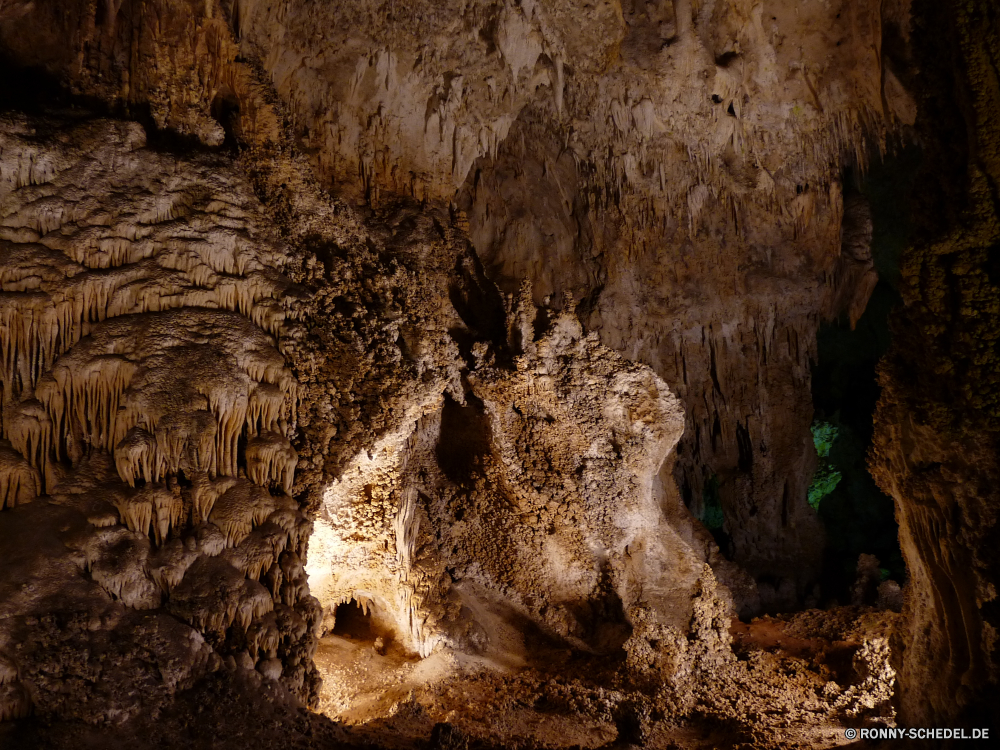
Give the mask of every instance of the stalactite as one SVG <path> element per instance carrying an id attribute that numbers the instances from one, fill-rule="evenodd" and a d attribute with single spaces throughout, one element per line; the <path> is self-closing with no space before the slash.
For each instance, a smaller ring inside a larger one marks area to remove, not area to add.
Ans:
<path id="1" fill-rule="evenodd" d="M 192 481 L 192 524 L 199 524 L 208 520 L 215 503 L 219 496 L 236 484 L 238 480 L 234 477 L 222 477 L 218 479 L 211 479 L 206 472 L 194 473 Z"/>
<path id="2" fill-rule="evenodd" d="M 33 707 L 27 690 L 15 678 L 7 682 L 0 682 L 0 721 L 11 721 L 25 718 L 31 715 Z"/>
<path id="3" fill-rule="evenodd" d="M 20 115 L 0 115 L 0 434 L 0 509 L 10 524 L 27 516 L 6 510 L 43 496 L 29 509 L 73 520 L 63 531 L 72 574 L 89 578 L 79 601 L 92 597 L 124 623 L 132 609 L 157 610 L 148 621 L 179 626 L 168 613 L 216 639 L 220 654 L 248 645 L 255 658 L 275 661 L 260 668 L 285 680 L 280 660 L 299 659 L 303 646 L 278 627 L 273 603 L 283 599 L 307 611 L 309 587 L 300 563 L 283 572 L 280 559 L 303 551 L 312 526 L 290 496 L 297 460 L 288 438 L 296 433 L 299 387 L 282 353 L 295 338 L 300 293 L 281 272 L 291 253 L 261 228 L 260 203 L 236 172 L 216 156 L 185 157 L 142 149 L 143 128 L 125 123 L 87 120 L 47 121 L 45 129 L 62 135 L 38 149 L 36 123 Z M 18 717 L 32 707 L 23 690 L 0 674 L 0 717 Z M 286 682 L 292 689 L 309 691 L 298 668 L 298 684 Z"/>
<path id="4" fill-rule="evenodd" d="M 294 607 L 302 596 L 308 591 L 308 586 L 305 571 L 300 558 L 296 553 L 287 550 L 279 559 L 283 580 L 281 588 L 281 600 L 287 607 Z"/>
<path id="5" fill-rule="evenodd" d="M 136 534 L 117 526 L 105 529 L 95 536 L 87 553 L 87 568 L 92 580 L 125 605 L 137 609 L 154 609 L 160 606 L 162 599 L 162 591 L 145 573 L 150 550 L 149 540 L 145 534 Z"/>
<path id="6" fill-rule="evenodd" d="M 188 569 L 198 557 L 199 546 L 192 537 L 187 539 L 174 538 L 162 546 L 148 562 L 147 567 L 150 577 L 164 593 L 169 595 L 170 591 L 179 585 Z"/>
<path id="7" fill-rule="evenodd" d="M 281 632 L 278 626 L 276 617 L 274 612 L 269 612 L 255 621 L 247 631 L 247 643 L 251 654 L 255 659 L 262 652 L 269 658 L 275 658 L 281 638 Z"/>
<path id="8" fill-rule="evenodd" d="M 249 440 L 246 449 L 247 473 L 251 480 L 265 488 L 277 483 L 287 493 L 291 492 L 294 481 L 294 474 L 297 463 L 297 455 L 287 438 L 276 432 L 265 432 Z"/>
<path id="9" fill-rule="evenodd" d="M 226 536 L 228 545 L 234 547 L 240 544 L 251 532 L 255 523 L 262 523 L 275 508 L 269 492 L 265 488 L 240 479 L 215 500 L 209 519 L 214 524 L 219 527 Z"/>
<path id="10" fill-rule="evenodd" d="M 157 452 L 155 437 L 141 427 L 132 427 L 115 447 L 114 454 L 117 471 L 123 480 L 134 487 L 137 478 L 142 478 L 147 481 L 158 482 L 166 475 L 166 465 L 162 456 Z"/>
<path id="11" fill-rule="evenodd" d="M 234 622 L 246 631 L 255 619 L 259 619 L 274 609 L 274 602 L 266 588 L 256 581 L 249 580 L 222 557 L 208 557 L 197 560 L 189 569 L 180 583 L 172 591 L 169 606 L 173 612 L 200 630 L 222 634 Z"/>
<path id="12" fill-rule="evenodd" d="M 25 460 L 21 454 L 13 449 L 9 442 L 0 440 L 0 509 L 11 507 L 29 502 L 41 493 L 42 482 L 39 472 Z"/>
<path id="13" fill-rule="evenodd" d="M 95 328 L 88 338 L 71 348 L 38 383 L 34 398 L 6 409 L 6 430 L 14 446 L 47 478 L 54 470 L 54 463 L 73 457 L 74 445 L 81 442 L 114 453 L 121 478 L 133 486 L 138 479 L 154 482 L 179 471 L 236 476 L 239 440 L 251 437 L 247 455 L 249 476 L 262 485 L 278 484 L 289 491 L 294 480 L 296 457 L 283 433 L 293 419 L 297 396 L 294 381 L 268 337 L 230 313 L 201 310 L 197 314 L 178 310 L 113 319 Z M 159 347 L 161 341 L 174 339 L 181 333 L 180 350 L 186 352 L 188 368 L 183 374 L 161 364 L 168 353 Z M 219 345 L 233 357 L 225 364 L 219 358 Z M 212 331 L 212 347 L 202 336 Z M 129 350 L 127 357 L 116 352 Z"/>
<path id="14" fill-rule="evenodd" d="M 150 498 L 136 495 L 116 500 L 115 504 L 119 512 L 122 522 L 132 531 L 148 537 L 153 519 L 153 506 Z"/>

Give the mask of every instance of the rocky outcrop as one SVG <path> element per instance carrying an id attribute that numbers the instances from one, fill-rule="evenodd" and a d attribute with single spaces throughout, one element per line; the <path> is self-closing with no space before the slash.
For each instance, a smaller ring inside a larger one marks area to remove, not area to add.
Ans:
<path id="1" fill-rule="evenodd" d="M 438 645 L 481 651 L 503 659 L 523 659 L 531 650 L 522 621 L 585 650 L 614 651 L 629 635 L 632 608 L 647 607 L 661 623 L 683 634 L 691 615 L 691 601 L 704 559 L 668 524 L 652 492 L 656 473 L 677 441 L 684 421 L 678 404 L 665 385 L 647 368 L 628 363 L 586 335 L 569 309 L 545 324 L 526 291 L 510 314 L 514 322 L 508 341 L 475 344 L 464 390 L 454 394 L 430 393 L 423 415 L 405 430 L 380 442 L 374 455 L 362 455 L 326 490 L 311 548 L 310 575 L 320 600 L 333 607 L 350 600 L 362 601 L 403 646 L 427 656 Z"/>
<path id="2" fill-rule="evenodd" d="M 883 631 L 851 634 L 849 655 L 796 630 L 810 666 L 755 653 L 734 658 L 728 618 L 813 602 L 823 534 L 805 495 L 812 471 L 810 372 L 819 322 L 843 315 L 857 323 L 875 286 L 869 209 L 842 176 L 915 122 L 910 53 L 919 48 L 929 85 L 917 124 L 935 156 L 923 238 L 903 266 L 907 306 L 885 378 L 874 470 L 896 501 L 910 577 L 899 663 L 902 719 L 926 727 L 979 717 L 995 697 L 995 495 L 996 179 L 994 10 L 983 1 L 938 10 L 919 0 L 911 45 L 908 0 L 679 0 L 573 3 L 558 0 L 411 2 L 40 0 L 0 3 L 1 62 L 46 93 L 19 92 L 48 115 L 4 114 L 0 124 L 0 430 L 0 717 L 143 726 L 208 694 L 290 711 L 317 698 L 316 641 L 353 599 L 404 658 L 453 656 L 532 668 L 538 685 L 567 665 L 568 647 L 596 671 L 562 693 L 539 687 L 532 700 L 563 700 L 604 738 L 646 742 L 649 725 L 701 716 L 731 724 L 742 741 L 787 722 L 888 720 L 894 673 Z M 390 716 L 420 724 L 433 710 L 396 702 Z M 44 82 L 63 86 L 57 113 Z M 700 523 L 718 508 L 714 540 Z"/>
<path id="3" fill-rule="evenodd" d="M 312 660 L 323 614 L 349 598 L 371 605 L 403 647 L 424 655 L 445 647 L 516 661 L 530 656 L 535 631 L 588 651 L 615 651 L 629 638 L 638 613 L 684 642 L 698 586 L 715 586 L 702 546 L 690 544 L 692 519 L 671 526 L 652 488 L 683 427 L 681 406 L 649 368 L 629 362 L 584 333 L 568 302 L 561 311 L 535 308 L 529 289 L 506 300 L 486 278 L 446 214 L 402 208 L 364 228 L 349 209 L 326 198 L 288 154 L 259 145 L 241 157 L 247 179 L 220 155 L 181 157 L 146 148 L 144 130 L 133 123 L 11 116 L 3 124 L 4 339 L 4 501 L 0 530 L 11 555 L 3 577 L 4 715 L 101 724 L 139 721 L 149 711 L 165 710 L 220 669 L 278 683 L 305 702 L 315 698 L 317 682 Z M 98 694 L 72 688 L 74 679 L 103 682 Z M 311 577 L 320 600 L 313 598 L 304 571 L 308 543 Z"/>
<path id="4" fill-rule="evenodd" d="M 339 191 L 377 204 L 396 195 L 455 201 L 468 218 L 468 229 L 488 275 L 510 294 L 530 278 L 538 305 L 569 291 L 581 305 L 581 321 L 607 345 L 652 367 L 683 400 L 689 421 L 675 473 L 687 505 L 700 515 L 705 494 L 718 486 L 732 556 L 763 584 L 764 607 L 788 607 L 808 594 L 817 572 L 822 539 L 805 494 L 814 458 L 808 435 L 809 369 L 818 321 L 844 313 L 857 320 L 877 279 L 867 258 L 840 253 L 843 210 L 839 175 L 843 162 L 865 163 L 867 150 L 882 144 L 887 128 L 912 121 L 913 106 L 898 79 L 899 63 L 871 53 L 886 35 L 905 34 L 905 3 L 796 4 L 724 2 L 598 3 L 581 15 L 564 3 L 418 3 L 388 10 L 367 3 L 295 6 L 242 2 L 234 6 L 243 52 L 258 59 L 288 107 L 298 144 L 312 155 L 321 180 Z M 850 217 L 846 233 L 858 238 Z"/>

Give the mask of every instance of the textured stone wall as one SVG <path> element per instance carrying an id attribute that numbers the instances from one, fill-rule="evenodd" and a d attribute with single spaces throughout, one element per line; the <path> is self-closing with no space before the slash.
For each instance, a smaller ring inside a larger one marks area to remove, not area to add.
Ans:
<path id="1" fill-rule="evenodd" d="M 743 613 L 812 601 L 823 537 L 805 494 L 812 471 L 810 372 L 819 322 L 843 314 L 856 322 L 874 286 L 867 207 L 845 194 L 840 175 L 915 123 L 932 147 L 923 239 L 903 263 L 907 305 L 886 374 L 875 471 L 896 500 L 911 579 L 901 666 L 903 718 L 916 725 L 977 716 L 995 695 L 995 415 L 996 11 L 986 2 L 938 7 L 920 0 L 911 30 L 908 2 L 681 0 L 640 3 L 503 2 L 15 1 L 0 4 L 4 69 L 33 72 L 70 90 L 74 108 L 43 117 L 4 115 L 0 153 L 0 385 L 3 398 L 0 533 L 10 554 L 0 582 L 2 714 L 116 722 L 156 709 L 197 683 L 232 678 L 315 698 L 312 648 L 340 602 L 360 600 L 409 652 L 449 649 L 521 659 L 537 633 L 585 652 L 625 652 L 630 670 L 688 686 L 672 705 L 690 708 L 698 681 L 715 669 L 735 694 L 759 680 L 732 660 L 726 631 L 732 596 Z M 719 488 L 729 563 L 698 522 L 708 487 Z M 883 704 L 893 675 L 881 641 L 865 642 L 872 692 Z M 840 711 L 855 698 L 826 696 L 823 711 Z M 780 684 L 783 701 L 813 692 Z"/>
<path id="2" fill-rule="evenodd" d="M 1000 574 L 995 542 L 1000 504 L 997 492 L 997 407 L 996 351 L 1000 293 L 996 269 L 1000 222 L 997 186 L 1000 176 L 1000 133 L 995 120 L 1000 107 L 1000 82 L 997 75 L 999 15 L 993 3 L 978 2 L 947 4 L 919 3 L 914 6 L 914 45 L 922 69 L 919 127 L 928 151 L 917 199 L 919 231 L 901 263 L 905 307 L 893 323 L 894 344 L 882 367 L 883 395 L 877 415 L 873 470 L 883 489 L 894 497 L 900 526 L 900 541 L 910 578 L 902 640 L 900 714 L 910 723 L 989 722 L 998 697 L 996 652 L 998 620 L 996 583 Z"/>
<path id="3" fill-rule="evenodd" d="M 719 486 L 731 555 L 762 583 L 763 607 L 789 607 L 812 592 L 822 543 L 815 516 L 804 500 L 814 458 L 808 435 L 809 368 L 818 321 L 844 312 L 859 316 L 872 287 L 873 273 L 844 273 L 840 171 L 845 164 L 862 164 L 892 129 L 912 123 L 915 107 L 901 80 L 906 79 L 907 2 L 756 3 L 734 0 L 591 3 L 584 9 L 565 2 L 269 3 L 230 0 L 216 3 L 155 3 L 11 4 L 0 15 L 0 35 L 18 65 L 39 65 L 78 91 L 205 142 L 295 143 L 323 185 L 354 201 L 377 206 L 403 196 L 459 207 L 488 276 L 512 294 L 527 277 L 539 304 L 571 291 L 584 325 L 610 347 L 652 366 L 685 404 L 687 426 L 675 472 L 686 505 L 700 515 L 706 486 Z M 33 29 L 46 29 L 43 44 L 29 44 Z"/>
<path id="4" fill-rule="evenodd" d="M 33 712 L 92 722 L 120 721 L 151 709 L 223 665 L 258 670 L 307 701 L 317 688 L 312 658 L 320 609 L 305 583 L 301 561 L 312 526 L 291 495 L 298 456 L 288 440 L 296 435 L 297 384 L 282 355 L 293 335 L 297 289 L 283 272 L 288 256 L 262 226 L 260 204 L 228 159 L 208 155 L 183 158 L 150 150 L 139 124 L 88 119 L 44 119 L 5 115 L 0 126 L 0 224 L 3 396 L 0 534 L 9 557 L 2 570 L 0 646 L 7 668 L 2 712 L 7 719 Z M 100 691 L 80 690 L 76 681 L 101 683 Z"/>

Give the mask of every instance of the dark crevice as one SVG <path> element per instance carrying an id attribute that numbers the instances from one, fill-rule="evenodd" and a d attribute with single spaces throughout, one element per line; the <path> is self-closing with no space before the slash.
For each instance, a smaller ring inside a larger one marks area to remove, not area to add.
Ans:
<path id="1" fill-rule="evenodd" d="M 889 314 L 900 302 L 898 261 L 910 233 L 909 189 L 921 156 L 914 150 L 905 150 L 881 163 L 874 163 L 860 189 L 870 205 L 873 225 L 872 257 L 880 279 L 854 331 L 845 319 L 821 326 L 817 337 L 818 353 L 813 375 L 814 424 L 830 425 L 835 435 L 827 457 L 818 461 L 841 475 L 834 489 L 818 501 L 818 513 L 827 534 L 821 583 L 825 598 L 849 603 L 860 554 L 872 554 L 879 560 L 882 576 L 903 584 L 906 574 L 898 540 L 893 501 L 878 488 L 868 469 L 868 457 L 873 435 L 873 415 L 881 392 L 875 369 L 890 345 Z"/>
<path id="2" fill-rule="evenodd" d="M 370 613 L 366 613 L 359 603 L 353 599 L 348 602 L 337 606 L 335 613 L 335 624 L 332 632 L 335 635 L 353 640 L 370 642 L 375 640 L 379 634 Z"/>

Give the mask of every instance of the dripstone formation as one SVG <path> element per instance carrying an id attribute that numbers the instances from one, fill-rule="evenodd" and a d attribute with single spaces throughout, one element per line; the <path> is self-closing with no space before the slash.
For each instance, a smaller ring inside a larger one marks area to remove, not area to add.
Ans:
<path id="1" fill-rule="evenodd" d="M 996 10 L 979 0 L 952 16 L 919 0 L 458 0 L 406 2 L 288 0 L 0 0 L 0 740 L 25 746 L 386 747 L 831 747 L 844 742 L 843 729 L 974 717 L 997 682 L 992 656 L 996 572 L 987 548 L 996 523 L 993 403 L 987 350 L 946 341 L 992 341 L 995 153 Z M 873 210 L 858 187 L 869 164 L 915 138 L 940 170 L 942 199 L 926 206 L 929 239 L 905 256 L 896 348 L 883 369 L 873 472 L 895 502 L 910 577 L 903 616 L 872 606 L 837 607 L 819 585 L 825 532 L 806 494 L 817 466 L 811 386 L 820 324 L 841 320 L 853 330 L 880 280 L 872 250 Z M 936 395 L 953 359 L 967 396 L 953 402 Z M 964 412 L 975 408 L 986 421 L 962 428 Z M 952 67 L 924 86 L 938 58 Z M 936 114 L 952 90 L 962 106 Z M 933 670 L 948 688 L 922 685 Z"/>

